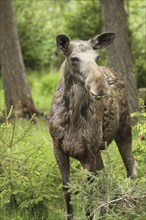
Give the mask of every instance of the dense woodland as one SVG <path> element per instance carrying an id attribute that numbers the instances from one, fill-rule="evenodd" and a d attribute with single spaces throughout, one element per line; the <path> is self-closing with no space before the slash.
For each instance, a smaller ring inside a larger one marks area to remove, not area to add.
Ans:
<path id="1" fill-rule="evenodd" d="M 91 38 L 96 35 L 104 31 L 103 19 L 101 5 L 99 0 L 83 1 L 73 1 L 69 0 L 63 1 L 54 1 L 56 0 L 48 1 L 24 1 L 14 0 L 14 6 L 18 29 L 21 47 L 26 68 L 37 69 L 47 67 L 47 69 L 58 69 L 60 65 L 58 53 L 57 52 L 55 38 L 58 33 L 68 33 L 71 39 L 80 38 L 84 40 Z M 139 80 L 137 84 L 138 88 L 141 87 L 145 87 L 144 81 L 142 75 L 144 78 L 144 72 L 146 71 L 144 63 L 145 59 L 145 1 L 127 0 L 125 4 L 126 15 L 128 19 L 128 28 L 130 36 L 130 44 L 132 53 L 134 72 Z M 102 61 L 104 63 L 106 58 L 104 55 Z"/>
<path id="2" fill-rule="evenodd" d="M 146 40 L 146 0 L 140 0 L 38 0 L 0 0 L 0 74 L 0 172 L 0 217 L 4 220 L 41 220 L 65 220 L 65 204 L 62 191 L 60 174 L 53 154 L 52 143 L 46 122 L 45 116 L 49 109 L 54 91 L 60 76 L 59 69 L 64 58 L 57 50 L 55 38 L 57 34 L 66 33 L 72 39 L 79 39 L 87 40 L 105 31 L 115 31 L 119 40 L 112 46 L 105 50 L 98 52 L 101 56 L 98 64 L 112 67 L 121 74 L 125 82 L 129 101 L 130 109 L 132 113 L 132 118 L 136 118 L 137 124 L 133 126 L 133 150 L 138 166 L 138 177 L 132 181 L 126 179 L 124 167 L 114 142 L 103 154 L 105 166 L 105 172 L 101 172 L 97 178 L 93 176 L 85 170 L 82 169 L 77 161 L 72 160 L 72 183 L 68 186 L 73 194 L 72 202 L 75 207 L 75 220 L 84 220 L 84 210 L 87 205 L 94 207 L 95 219 L 100 219 L 99 212 L 100 208 L 106 208 L 105 220 L 128 220 L 132 219 L 137 220 L 146 220 L 146 123 L 146 116 L 144 103 L 146 100 Z M 89 186 L 86 181 L 89 177 L 94 180 Z M 139 101 L 138 107 L 138 97 L 144 98 Z M 121 65 L 123 60 L 124 66 Z"/>
<path id="3" fill-rule="evenodd" d="M 55 38 L 57 34 L 62 33 L 68 33 L 71 39 L 82 38 L 80 39 L 86 40 L 104 31 L 104 26 L 103 21 L 102 10 L 101 5 L 99 0 L 83 1 L 68 1 L 70 0 L 62 1 L 31 1 L 31 3 L 28 1 L 23 1 L 16 0 L 14 2 L 14 6 L 22 52 L 26 68 L 37 69 L 35 70 L 41 69 L 45 67 L 50 70 L 53 69 L 58 69 L 60 66 L 60 57 L 57 52 Z M 145 12 L 146 8 L 144 0 L 141 1 L 131 0 L 125 2 L 125 7 L 128 25 L 128 29 L 130 37 L 130 41 L 129 43 L 131 48 L 134 72 L 136 76 L 138 88 L 146 86 L 144 78 L 144 73 L 146 72 L 145 59 Z M 106 61 L 106 56 L 102 55 L 101 64 L 104 64 Z"/>

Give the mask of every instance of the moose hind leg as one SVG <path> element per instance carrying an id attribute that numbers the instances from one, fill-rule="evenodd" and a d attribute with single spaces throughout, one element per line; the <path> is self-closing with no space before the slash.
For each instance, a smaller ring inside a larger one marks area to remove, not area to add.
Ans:
<path id="1" fill-rule="evenodd" d="M 136 163 L 134 159 L 134 157 L 132 151 L 132 137 L 131 126 L 129 125 L 125 125 L 127 126 L 123 126 L 123 129 L 120 129 L 117 133 L 115 140 L 117 145 L 122 158 L 127 171 L 127 177 L 130 178 L 134 178 L 136 175 Z"/>
<path id="2" fill-rule="evenodd" d="M 68 187 L 69 180 L 70 176 L 70 171 L 69 156 L 64 152 L 63 151 L 60 147 L 54 145 L 54 152 L 56 160 L 58 164 L 58 166 L 60 170 L 62 178 L 63 190 L 66 203 L 67 213 L 67 220 L 72 220 L 73 218 L 73 210 L 72 206 L 70 202 L 71 202 L 71 197 L 70 192 L 69 192 L 67 187 Z"/>

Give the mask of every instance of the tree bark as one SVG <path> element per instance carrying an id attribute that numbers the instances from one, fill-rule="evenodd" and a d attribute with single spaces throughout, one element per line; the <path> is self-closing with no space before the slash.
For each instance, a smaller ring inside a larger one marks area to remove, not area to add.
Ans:
<path id="1" fill-rule="evenodd" d="M 128 98 L 129 108 L 130 112 L 134 112 L 139 110 L 136 83 L 133 73 L 132 68 L 132 61 L 131 54 L 130 41 L 127 23 L 127 18 L 126 13 L 124 9 L 124 0 L 101 0 L 101 4 L 103 12 L 104 27 L 104 31 L 111 31 L 116 32 L 116 37 L 115 41 L 112 45 L 107 48 L 109 66 L 113 68 L 120 74 L 121 74 L 125 83 L 126 90 Z"/>
<path id="2" fill-rule="evenodd" d="M 21 116 L 24 117 L 31 117 L 34 113 L 38 113 L 35 106 L 32 98 L 31 93 L 26 76 L 24 63 L 23 61 L 19 39 L 14 15 L 13 8 L 12 0 L 0 0 L 0 59 L 1 71 L 4 89 L 7 112 L 9 112 L 9 111 L 12 105 L 13 106 L 16 114 Z"/>

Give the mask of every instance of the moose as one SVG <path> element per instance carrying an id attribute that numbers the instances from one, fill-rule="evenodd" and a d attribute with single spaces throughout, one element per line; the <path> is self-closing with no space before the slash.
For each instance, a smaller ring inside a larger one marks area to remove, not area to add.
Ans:
<path id="1" fill-rule="evenodd" d="M 70 41 L 69 37 L 65 34 L 61 34 L 56 37 L 56 41 L 58 49 L 66 58 L 61 67 L 61 76 L 54 95 L 48 117 L 49 127 L 50 133 L 52 137 L 54 149 L 54 154 L 61 173 L 63 188 L 67 210 L 67 219 L 69 220 L 73 219 L 73 208 L 71 202 L 71 196 L 67 187 L 70 177 L 70 156 L 80 161 L 81 165 L 90 172 L 95 174 L 99 171 L 104 168 L 104 166 L 101 155 L 101 150 L 104 150 L 114 139 L 116 143 L 126 169 L 128 178 L 134 178 L 136 174 L 136 170 L 135 161 L 132 152 L 132 136 L 130 118 L 125 88 L 124 84 L 120 76 L 114 70 L 98 65 L 99 54 L 97 54 L 96 50 L 105 48 L 113 42 L 116 36 L 115 32 L 105 32 L 87 41 L 77 40 Z M 87 219 L 93 220 L 93 215 L 88 212 L 86 214 Z"/>

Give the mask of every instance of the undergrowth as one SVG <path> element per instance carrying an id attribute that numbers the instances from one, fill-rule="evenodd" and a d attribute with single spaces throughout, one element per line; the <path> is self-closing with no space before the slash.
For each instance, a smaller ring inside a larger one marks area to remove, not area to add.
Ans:
<path id="1" fill-rule="evenodd" d="M 106 163 L 106 167 L 104 171 L 99 171 L 98 175 L 94 175 L 86 170 L 81 169 L 77 169 L 78 178 L 73 179 L 71 185 L 70 183 L 69 188 L 72 194 L 72 203 L 75 208 L 75 220 L 85 220 L 85 209 L 93 210 L 92 211 L 94 214 L 94 219 L 98 220 L 99 219 L 103 219 L 103 215 L 101 218 L 101 210 L 104 210 L 104 219 L 109 220 L 134 220 L 132 219 L 139 220 L 146 220 L 146 179 L 144 175 L 140 178 L 138 177 L 134 180 L 130 180 L 121 175 L 121 173 L 117 173 L 115 169 L 115 164 L 110 162 L 110 164 Z M 105 153 L 108 154 L 108 152 Z"/>
<path id="2" fill-rule="evenodd" d="M 137 162 L 143 164 L 141 163 L 146 164 L 146 115 L 144 101 L 141 99 L 139 99 L 140 111 L 141 112 L 138 112 L 132 113 L 132 117 L 136 117 L 138 118 L 138 122 L 134 127 L 134 132 L 135 130 L 138 134 L 138 137 L 136 141 L 134 143 L 136 146 L 135 150 L 134 148 L 134 153 L 137 159 Z M 146 172 L 145 173 L 146 175 Z"/>
<path id="3" fill-rule="evenodd" d="M 107 149 L 102 155 L 104 159 L 105 166 L 105 170 L 98 173 L 98 175 L 94 175 L 86 170 L 80 169 L 76 169 L 76 175 L 69 187 L 72 194 L 72 203 L 75 208 L 75 220 L 85 220 L 85 209 L 93 210 L 92 211 L 94 214 L 94 219 L 119 220 L 146 220 L 146 159 L 146 113 L 144 110 L 144 102 L 140 99 L 141 112 L 133 113 L 132 117 L 138 117 L 138 122 L 133 129 L 136 134 L 133 142 L 134 148 L 134 155 L 138 165 L 137 164 L 138 173 L 136 179 L 132 180 L 125 178 L 124 171 L 122 162 L 117 155 L 114 144 Z M 101 217 L 101 212 L 105 212 Z M 90 185 L 89 182 L 89 178 L 90 180 Z"/>
<path id="4" fill-rule="evenodd" d="M 42 119 L 38 119 L 38 123 L 34 125 L 34 117 L 29 121 L 22 119 L 10 119 L 11 112 L 7 116 L 5 112 L 0 112 L 4 122 L 0 126 L 0 212 L 1 220 L 65 220 L 65 204 L 62 190 L 60 174 L 56 162 L 54 158 L 51 140 L 46 124 Z M 105 170 L 100 172 L 96 176 L 81 168 L 79 162 L 71 159 L 71 182 L 68 189 L 72 192 L 72 203 L 75 209 L 75 220 L 85 220 L 85 208 L 90 208 L 95 215 L 94 220 L 103 219 L 100 215 L 102 209 L 104 212 L 104 218 L 107 220 L 146 220 L 146 159 L 145 155 L 146 151 L 146 138 L 145 140 L 146 130 L 145 124 L 146 118 L 146 114 L 142 108 L 141 113 L 134 113 L 133 116 L 139 117 L 139 122 L 134 128 L 134 133 L 138 136 L 134 135 L 133 146 L 134 144 L 134 155 L 138 165 L 138 175 L 136 179 L 132 180 L 125 178 L 126 175 L 122 161 L 118 151 L 114 143 L 107 149 L 102 154 L 105 166 Z M 139 139 L 139 135 L 143 138 L 143 140 Z M 90 185 L 88 180 L 90 179 Z"/>
<path id="5" fill-rule="evenodd" d="M 62 204 L 63 199 L 60 195 L 62 191 L 60 184 L 60 178 L 58 168 L 54 159 L 53 155 L 52 146 L 50 142 L 49 134 L 48 129 L 40 119 L 37 125 L 33 123 L 33 117 L 29 122 L 23 119 L 18 119 L 10 120 L 10 113 L 7 117 L 3 116 L 5 121 L 0 127 L 0 160 L 1 158 L 0 167 L 0 211 L 0 215 L 3 220 L 11 219 L 18 219 L 31 220 L 29 219 L 39 220 L 54 219 L 53 214 L 60 214 L 60 210 L 65 208 Z"/>

